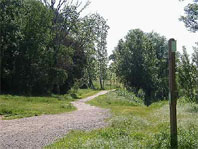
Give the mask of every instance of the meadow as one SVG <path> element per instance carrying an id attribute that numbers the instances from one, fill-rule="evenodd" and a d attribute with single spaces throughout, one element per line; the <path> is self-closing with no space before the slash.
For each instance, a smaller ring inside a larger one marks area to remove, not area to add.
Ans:
<path id="1" fill-rule="evenodd" d="M 58 148 L 68 148 L 73 149 L 86 148 L 90 149 L 95 148 L 103 148 L 107 149 L 118 148 L 133 148 L 137 149 L 142 148 L 150 148 L 154 149 L 165 148 L 171 148 L 170 145 L 169 106 L 168 101 L 162 101 L 154 103 L 148 107 L 143 104 L 140 98 L 138 98 L 132 93 L 126 91 L 120 90 L 116 90 L 118 91 L 108 93 L 107 95 L 102 95 L 91 101 L 88 103 L 90 104 L 104 108 L 109 108 L 113 116 L 107 120 L 110 126 L 98 130 L 94 130 L 89 132 L 81 131 L 72 131 L 67 135 L 63 138 L 59 140 L 55 143 L 51 145 L 46 147 L 51 149 Z M 194 103 L 187 103 L 184 98 L 180 98 L 182 99 L 178 99 L 177 109 L 178 115 L 178 149 L 193 149 L 198 148 L 198 105 Z"/>
<path id="2" fill-rule="evenodd" d="M 55 114 L 73 111 L 77 109 L 70 102 L 78 99 L 87 97 L 97 93 L 99 90 L 84 89 L 80 89 L 76 92 L 75 92 L 71 90 L 68 94 L 62 95 L 41 96 L 39 97 L 26 96 L 6 95 L 0 95 L 0 116 L 7 120 L 9 119 L 13 119 L 27 117 L 36 116 L 44 114 Z"/>

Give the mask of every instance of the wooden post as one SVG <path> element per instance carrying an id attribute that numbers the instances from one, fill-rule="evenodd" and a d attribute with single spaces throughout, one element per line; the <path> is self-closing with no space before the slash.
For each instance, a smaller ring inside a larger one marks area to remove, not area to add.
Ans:
<path id="1" fill-rule="evenodd" d="M 175 76 L 175 60 L 176 44 L 176 40 L 172 39 L 170 39 L 168 43 L 169 47 L 169 95 L 170 113 L 170 124 L 171 142 L 171 147 L 173 148 L 177 148 L 178 143 L 177 140 L 177 113 L 176 109 L 177 99 L 177 92 Z"/>
<path id="2" fill-rule="evenodd" d="M 0 46 L 0 95 L 1 93 L 1 83 L 2 73 L 1 69 L 2 71 L 2 53 L 1 49 L 2 51 L 1 47 L 3 46 Z"/>

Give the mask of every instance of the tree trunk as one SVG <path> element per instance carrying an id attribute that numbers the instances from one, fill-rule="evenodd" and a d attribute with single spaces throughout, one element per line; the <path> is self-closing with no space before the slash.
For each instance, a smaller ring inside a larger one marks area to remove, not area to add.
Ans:
<path id="1" fill-rule="evenodd" d="M 89 88 L 94 89 L 95 89 L 95 87 L 91 78 L 89 78 L 89 85 L 88 83 L 89 87 Z"/>
<path id="2" fill-rule="evenodd" d="M 56 88 L 58 96 L 60 93 L 60 87 L 57 83 Z"/>
<path id="3" fill-rule="evenodd" d="M 151 91 L 149 90 L 146 91 L 145 101 L 145 105 L 148 106 L 151 104 L 151 100 L 150 102 L 151 98 Z"/>
<path id="4" fill-rule="evenodd" d="M 100 89 L 103 89 L 102 77 L 101 79 L 101 76 L 99 82 L 100 80 Z"/>
<path id="5" fill-rule="evenodd" d="M 88 83 L 88 87 L 92 89 L 95 89 L 95 87 L 93 83 L 91 75 L 89 69 L 87 69 L 88 73 L 88 77 L 89 81 Z"/>
<path id="6" fill-rule="evenodd" d="M 110 77 L 110 88 L 111 90 L 112 83 L 112 79 Z"/>

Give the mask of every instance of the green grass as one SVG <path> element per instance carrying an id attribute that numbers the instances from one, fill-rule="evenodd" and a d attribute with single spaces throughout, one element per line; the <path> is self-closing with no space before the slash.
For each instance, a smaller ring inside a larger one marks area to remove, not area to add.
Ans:
<path id="1" fill-rule="evenodd" d="M 79 89 L 77 93 L 67 94 L 61 96 L 59 95 L 53 95 L 50 97 L 27 97 L 23 96 L 5 95 L 0 95 L 0 115 L 2 115 L 4 120 L 5 119 L 13 119 L 27 117 L 36 116 L 44 114 L 55 114 L 72 111 L 76 109 L 70 102 L 75 100 L 78 99 L 87 97 L 99 92 L 98 90 L 84 89 Z"/>
<path id="2" fill-rule="evenodd" d="M 95 94 L 99 92 L 99 90 L 85 89 L 79 89 L 76 94 L 77 97 L 79 98 L 83 98 L 94 95 Z"/>
<path id="3" fill-rule="evenodd" d="M 112 92 L 106 95 L 101 96 L 89 102 L 90 104 L 110 109 L 113 115 L 109 121 L 110 125 L 106 128 L 95 130 L 89 132 L 79 131 L 74 131 L 70 132 L 67 136 L 46 148 L 65 148 L 74 149 L 85 148 L 92 149 L 96 148 L 113 149 L 113 148 L 120 149 L 120 148 L 124 149 L 133 148 L 137 149 L 144 148 L 153 149 L 170 148 L 169 120 L 169 105 L 167 101 L 163 101 L 155 103 L 148 107 L 144 106 L 139 100 L 140 99 L 134 97 L 133 94 L 130 96 L 121 93 L 117 91 L 118 92 Z M 198 105 L 194 104 L 182 103 L 179 101 L 177 106 L 178 110 L 178 139 L 179 149 L 194 149 L 198 148 L 198 112 L 197 114 Z"/>
<path id="4" fill-rule="evenodd" d="M 105 80 L 104 86 L 105 90 L 110 90 L 115 89 L 120 87 L 120 84 L 118 83 L 113 82 L 115 83 L 112 82 L 111 84 L 109 80 Z M 99 80 L 94 80 L 93 82 L 94 86 L 96 89 L 100 89 L 100 85 Z"/>

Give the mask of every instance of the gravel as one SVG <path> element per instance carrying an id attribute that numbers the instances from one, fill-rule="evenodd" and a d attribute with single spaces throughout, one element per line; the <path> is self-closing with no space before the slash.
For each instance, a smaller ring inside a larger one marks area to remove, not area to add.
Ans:
<path id="1" fill-rule="evenodd" d="M 46 115 L 38 116 L 27 118 L 11 120 L 0 120 L 0 149 L 38 149 L 43 147 L 52 143 L 58 139 L 65 136 L 70 130 L 90 130 L 99 128 L 104 127 L 108 124 L 103 121 L 111 115 L 108 110 L 85 104 L 85 102 L 90 100 L 100 95 L 106 94 L 109 91 L 102 91 L 94 95 L 71 103 L 78 109 L 72 112 L 60 114 L 52 115 Z"/>

